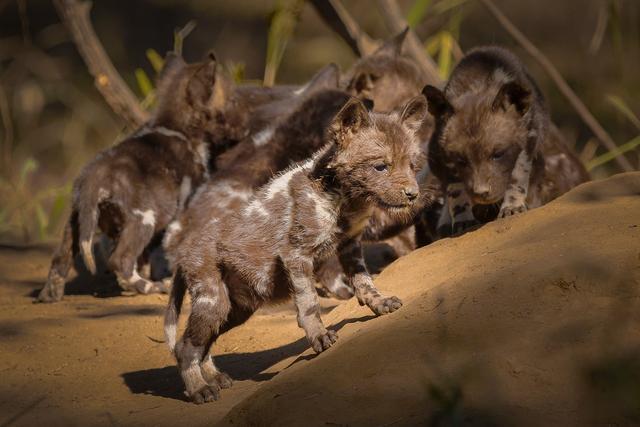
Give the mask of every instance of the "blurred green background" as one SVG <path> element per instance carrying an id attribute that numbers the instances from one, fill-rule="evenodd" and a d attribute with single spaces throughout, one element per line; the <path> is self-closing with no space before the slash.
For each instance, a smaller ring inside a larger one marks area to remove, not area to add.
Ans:
<path id="1" fill-rule="evenodd" d="M 44 0 L 0 0 L 0 99 L 2 166 L 0 177 L 0 242 L 26 244 L 57 239 L 66 213 L 71 183 L 83 164 L 120 137 L 125 126 L 103 101 L 51 3 Z M 336 62 L 344 71 L 356 58 L 351 49 L 319 17 L 312 5 L 300 0 L 258 1 L 164 0 L 94 1 L 92 12 L 94 27 L 118 71 L 142 101 L 152 88 L 154 51 L 162 55 L 173 48 L 175 30 L 193 20 L 198 24 L 183 43 L 186 60 L 198 60 L 212 48 L 236 79 L 260 83 L 267 68 L 277 83 L 302 83 L 327 62 Z M 504 13 L 545 53 L 619 146 L 633 140 L 640 132 L 640 80 L 638 76 L 640 56 L 640 2 L 636 0 L 542 0 L 534 1 L 495 0 Z M 515 51 L 529 67 L 547 97 L 554 121 L 586 161 L 606 152 L 595 143 L 590 132 L 542 69 L 520 48 L 477 0 L 406 0 L 398 2 L 430 54 L 437 62 L 444 78 L 463 52 L 479 44 L 501 44 Z M 391 36 L 375 2 L 364 0 L 345 0 L 343 4 L 367 33 L 377 39 Z M 595 178 L 620 172 L 613 161 L 591 170 Z M 281 35 L 282 22 L 293 17 L 293 33 L 287 44 Z M 639 166 L 638 148 L 626 154 L 635 168 Z M 286 15 L 291 10 L 300 10 L 299 16 Z M 281 63 L 277 63 L 278 52 L 282 53 Z"/>

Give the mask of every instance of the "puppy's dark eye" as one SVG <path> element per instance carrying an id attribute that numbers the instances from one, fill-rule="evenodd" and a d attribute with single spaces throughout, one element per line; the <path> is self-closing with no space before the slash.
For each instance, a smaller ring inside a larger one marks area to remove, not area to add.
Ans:
<path id="1" fill-rule="evenodd" d="M 374 169 L 379 172 L 383 172 L 387 170 L 388 169 L 388 165 L 384 163 L 382 163 L 374 165 Z"/>
<path id="2" fill-rule="evenodd" d="M 493 152 L 491 156 L 491 159 L 496 160 L 498 160 L 502 158 L 505 153 L 505 150 L 499 150 L 494 152 Z"/>

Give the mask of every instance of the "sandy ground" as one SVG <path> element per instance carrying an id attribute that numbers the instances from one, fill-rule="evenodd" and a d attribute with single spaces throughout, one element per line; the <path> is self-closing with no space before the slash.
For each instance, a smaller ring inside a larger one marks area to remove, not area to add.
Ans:
<path id="1" fill-rule="evenodd" d="M 167 296 L 113 297 L 102 277 L 93 280 L 81 275 L 72 282 L 65 301 L 51 305 L 32 305 L 32 295 L 44 282 L 51 248 L 0 248 L 0 425 L 175 425 L 179 423 L 238 425 L 632 425 L 640 421 L 640 172 L 582 186 L 549 205 L 519 217 L 498 221 L 459 238 L 443 240 L 400 259 L 385 269 L 375 282 L 381 290 L 401 296 L 406 306 L 392 315 L 376 318 L 354 301 L 323 300 L 325 323 L 338 331 L 340 338 L 335 347 L 316 357 L 308 348 L 289 305 L 269 308 L 258 313 L 246 324 L 223 336 L 215 347 L 216 363 L 237 381 L 218 402 L 197 406 L 185 401 L 177 372 L 162 340 L 162 313 Z"/>

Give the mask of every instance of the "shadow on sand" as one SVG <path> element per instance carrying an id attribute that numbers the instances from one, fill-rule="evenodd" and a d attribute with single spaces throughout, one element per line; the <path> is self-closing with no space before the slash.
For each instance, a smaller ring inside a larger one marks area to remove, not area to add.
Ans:
<path id="1" fill-rule="evenodd" d="M 248 353 L 234 353 L 221 355 L 215 357 L 216 366 L 221 370 L 227 373 L 235 380 L 265 381 L 274 377 L 278 372 L 267 373 L 263 371 L 283 360 L 303 353 L 310 346 L 304 337 L 291 343 L 271 349 Z M 133 394 L 144 394 L 186 401 L 182 380 L 175 366 L 165 366 L 167 367 L 130 372 L 122 374 L 125 383 Z M 377 317 L 371 314 L 363 317 L 346 319 L 328 328 L 338 331 L 348 324 L 368 321 Z M 290 366 L 302 360 L 311 360 L 315 355 L 299 356 Z"/>

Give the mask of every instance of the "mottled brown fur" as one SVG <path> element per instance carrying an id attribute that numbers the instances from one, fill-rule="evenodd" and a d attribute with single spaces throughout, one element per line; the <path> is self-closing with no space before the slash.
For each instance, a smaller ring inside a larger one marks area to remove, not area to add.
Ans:
<path id="1" fill-rule="evenodd" d="M 477 222 L 472 213 L 473 205 L 499 206 L 498 216 L 503 217 L 519 213 L 550 201 L 547 195 L 558 191 L 545 189 L 545 144 L 549 144 L 550 119 L 543 96 L 521 62 L 507 50 L 496 47 L 482 47 L 470 51 L 455 68 L 443 92 L 431 86 L 425 87 L 424 91 L 429 103 L 429 109 L 436 119 L 436 126 L 429 145 L 429 164 L 433 173 L 441 182 L 446 198 L 440 227 L 455 232 Z M 569 188 L 585 177 L 584 169 L 576 159 L 567 155 L 562 166 L 571 168 L 580 179 L 558 184 L 558 188 Z"/>
<path id="2" fill-rule="evenodd" d="M 376 289 L 363 263 L 360 236 L 375 206 L 401 214 L 410 208 L 419 195 L 414 168 L 419 151 L 416 135 L 426 111 L 426 101 L 420 96 L 409 103 L 401 114 L 368 113 L 360 101 L 353 99 L 346 104 L 333 120 L 326 138 L 326 145 L 310 159 L 287 170 L 274 178 L 245 202 L 237 214 L 213 219 L 186 245 L 180 247 L 176 258 L 177 274 L 165 322 L 165 330 L 170 347 L 174 350 L 187 393 L 195 403 L 216 400 L 221 387 L 220 374 L 206 356 L 219 334 L 243 322 L 262 304 L 288 294 L 292 295 L 298 312 L 298 321 L 315 351 L 320 352 L 330 347 L 338 337 L 322 325 L 313 274 L 315 261 L 338 253 L 344 270 L 361 304 L 366 304 L 377 314 L 392 312 L 402 305 L 397 297 L 384 297 Z M 177 318 L 185 289 L 191 294 L 192 308 L 184 335 L 174 348 Z M 216 373 L 213 378 L 204 371 Z"/>
<path id="3" fill-rule="evenodd" d="M 151 121 L 120 143 L 104 151 L 85 167 L 74 183 L 71 214 L 65 229 L 62 242 L 54 255 L 47 283 L 38 296 L 38 301 L 51 302 L 60 300 L 64 293 L 65 278 L 77 252 L 81 252 L 88 270 L 95 272 L 95 264 L 92 251 L 94 234 L 98 228 L 116 242 L 108 263 L 118 279 L 119 286 L 128 291 L 151 292 L 162 290 L 162 286 L 140 277 L 137 271 L 137 262 L 154 237 L 161 233 L 190 195 L 192 190 L 206 179 L 209 148 L 218 144 L 225 145 L 229 140 L 239 137 L 237 133 L 246 120 L 242 110 L 238 110 L 232 84 L 219 73 L 213 55 L 203 62 L 188 65 L 175 55 L 170 55 L 160 78 L 158 107 Z"/>

